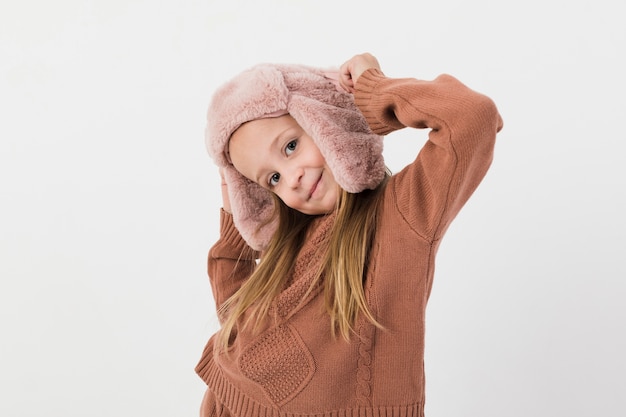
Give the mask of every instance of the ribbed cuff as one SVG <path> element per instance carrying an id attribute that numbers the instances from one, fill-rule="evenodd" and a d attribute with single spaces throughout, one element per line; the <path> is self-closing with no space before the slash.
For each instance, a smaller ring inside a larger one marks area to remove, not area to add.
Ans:
<path id="1" fill-rule="evenodd" d="M 379 69 L 371 68 L 361 74 L 357 82 L 354 95 L 355 103 L 366 119 L 368 124 L 375 134 L 384 135 L 397 129 L 397 127 L 391 127 L 377 116 L 380 112 L 380 105 L 374 103 L 375 93 L 379 87 L 379 84 L 387 78 Z"/>

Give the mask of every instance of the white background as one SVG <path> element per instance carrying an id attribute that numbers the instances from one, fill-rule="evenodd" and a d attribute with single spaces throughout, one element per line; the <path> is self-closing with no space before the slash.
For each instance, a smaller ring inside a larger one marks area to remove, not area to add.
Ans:
<path id="1" fill-rule="evenodd" d="M 205 385 L 192 371 L 207 339 L 217 326 L 205 266 L 206 252 L 217 236 L 220 201 L 217 171 L 204 150 L 203 135 L 206 106 L 215 87 L 257 62 L 282 62 L 335 67 L 356 53 L 372 51 L 388 76 L 430 79 L 445 71 L 496 100 L 506 125 L 498 137 L 495 160 L 484 182 L 449 230 L 439 253 L 436 281 L 427 314 L 427 416 L 624 416 L 626 384 L 625 182 L 624 134 L 626 29 L 619 2 L 606 0 L 532 1 L 299 1 L 1 0 L 0 17 L 0 416 L 196 416 Z M 395 171 L 414 158 L 425 136 L 407 131 L 386 138 L 386 163 Z"/>

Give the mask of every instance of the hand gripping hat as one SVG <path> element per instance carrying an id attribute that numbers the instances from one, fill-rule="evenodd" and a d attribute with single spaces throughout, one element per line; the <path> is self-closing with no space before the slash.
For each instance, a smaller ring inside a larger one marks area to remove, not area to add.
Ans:
<path id="1" fill-rule="evenodd" d="M 213 95 L 208 111 L 205 138 L 208 151 L 215 163 L 223 169 L 228 189 L 234 224 L 246 242 L 254 249 L 263 250 L 269 242 L 277 227 L 277 219 L 273 219 L 274 203 L 270 191 L 246 178 L 233 167 L 228 156 L 228 144 L 230 136 L 242 124 L 256 119 L 290 114 L 317 145 L 337 183 L 348 192 L 355 193 L 374 188 L 383 180 L 385 173 L 382 138 L 371 131 L 364 117 L 354 103 L 353 96 L 339 87 L 337 71 L 332 72 L 300 65 L 260 64 L 245 71 L 219 88 Z"/>

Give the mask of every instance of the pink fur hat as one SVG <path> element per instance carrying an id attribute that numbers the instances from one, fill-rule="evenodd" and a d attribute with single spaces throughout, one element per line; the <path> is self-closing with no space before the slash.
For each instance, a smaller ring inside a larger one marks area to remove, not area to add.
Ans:
<path id="1" fill-rule="evenodd" d="M 207 149 L 216 164 L 224 170 L 224 175 L 228 188 L 234 224 L 248 244 L 254 249 L 261 250 L 266 247 L 277 227 L 276 218 L 269 222 L 274 212 L 274 204 L 269 191 L 244 177 L 231 164 L 228 155 L 228 141 L 233 132 L 245 122 L 289 113 L 315 142 L 324 157 L 338 184 L 348 192 L 355 193 L 374 188 L 383 180 L 385 173 L 382 138 L 371 131 L 364 117 L 354 103 L 353 96 L 340 88 L 337 80 L 338 73 L 299 65 L 288 65 L 260 64 L 245 71 L 219 88 L 213 96 L 208 111 L 205 135 Z"/>

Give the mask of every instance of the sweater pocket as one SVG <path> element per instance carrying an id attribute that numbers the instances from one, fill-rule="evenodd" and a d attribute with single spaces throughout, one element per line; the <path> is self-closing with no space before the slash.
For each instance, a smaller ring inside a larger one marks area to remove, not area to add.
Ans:
<path id="1" fill-rule="evenodd" d="M 245 350 L 239 358 L 239 367 L 243 375 L 261 386 L 269 399 L 277 406 L 284 405 L 300 393 L 311 379 L 315 371 L 315 366 L 313 357 L 301 338 L 293 328 L 285 323 L 262 335 Z"/>

